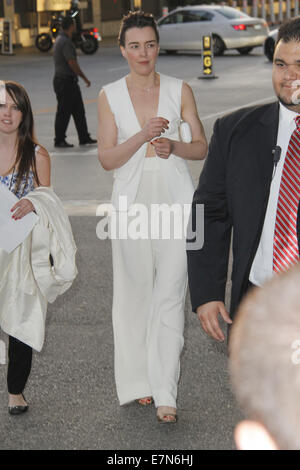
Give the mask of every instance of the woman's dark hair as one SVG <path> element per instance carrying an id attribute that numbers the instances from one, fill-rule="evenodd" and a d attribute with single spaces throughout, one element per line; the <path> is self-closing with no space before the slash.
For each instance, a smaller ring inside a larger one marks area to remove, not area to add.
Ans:
<path id="1" fill-rule="evenodd" d="M 279 29 L 277 39 L 277 43 L 281 40 L 285 43 L 292 42 L 290 41 L 300 42 L 300 17 L 296 17 L 296 18 L 291 19 L 282 24 Z"/>
<path id="2" fill-rule="evenodd" d="M 130 29 L 135 27 L 139 28 L 150 27 L 154 30 L 158 44 L 159 42 L 159 34 L 156 22 L 152 14 L 145 13 L 139 10 L 134 12 L 130 11 L 127 15 L 123 17 L 120 28 L 118 40 L 120 46 L 125 47 L 125 37 L 126 31 Z"/>
<path id="3" fill-rule="evenodd" d="M 20 188 L 21 182 L 24 176 L 28 179 L 29 173 L 32 169 L 37 185 L 40 185 L 36 169 L 36 164 L 35 147 L 37 144 L 34 134 L 34 125 L 32 109 L 28 95 L 23 86 L 13 81 L 4 81 L 4 86 L 6 91 L 15 103 L 22 114 L 22 119 L 18 129 L 17 148 L 17 154 L 15 166 L 18 166 L 17 181 L 15 192 L 16 194 Z"/>

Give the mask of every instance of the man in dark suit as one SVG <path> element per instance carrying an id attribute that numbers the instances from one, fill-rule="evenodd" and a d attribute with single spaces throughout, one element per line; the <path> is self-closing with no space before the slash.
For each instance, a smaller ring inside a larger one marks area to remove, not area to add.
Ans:
<path id="1" fill-rule="evenodd" d="M 300 195 L 300 105 L 298 101 L 300 72 L 300 19 L 296 18 L 285 23 L 279 30 L 273 65 L 273 86 L 279 101 L 270 104 L 241 109 L 216 121 L 207 159 L 205 163 L 193 201 L 192 214 L 196 215 L 196 204 L 204 204 L 204 244 L 201 250 L 188 250 L 188 267 L 190 292 L 193 311 L 197 313 L 204 331 L 220 342 L 225 339 L 218 320 L 220 314 L 229 325 L 232 321 L 224 305 L 225 289 L 227 277 L 229 252 L 232 232 L 233 262 L 230 312 L 232 319 L 242 297 L 251 285 L 261 286 L 276 273 L 282 272 L 299 260 L 300 221 L 297 217 Z"/>

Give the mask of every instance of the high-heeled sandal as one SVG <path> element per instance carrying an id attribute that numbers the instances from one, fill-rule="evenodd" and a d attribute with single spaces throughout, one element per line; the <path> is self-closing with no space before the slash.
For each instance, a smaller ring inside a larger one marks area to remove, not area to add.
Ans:
<path id="1" fill-rule="evenodd" d="M 157 419 L 159 423 L 166 424 L 173 424 L 177 422 L 177 415 L 178 414 L 169 412 L 161 413 L 157 412 Z"/>
<path id="2" fill-rule="evenodd" d="M 28 403 L 27 405 L 17 406 L 10 406 L 8 407 L 8 411 L 10 415 L 19 415 L 25 413 L 28 409 L 29 408 Z M 27 401 L 26 400 L 23 393 L 22 392 L 22 396 L 25 401 Z"/>
<path id="3" fill-rule="evenodd" d="M 145 398 L 137 399 L 136 401 L 139 405 L 144 406 L 148 406 L 153 404 L 153 398 L 151 397 L 143 397 Z"/>

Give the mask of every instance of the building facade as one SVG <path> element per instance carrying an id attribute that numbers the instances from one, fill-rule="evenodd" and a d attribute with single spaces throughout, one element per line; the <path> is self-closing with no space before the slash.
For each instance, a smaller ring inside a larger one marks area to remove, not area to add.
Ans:
<path id="1" fill-rule="evenodd" d="M 71 0 L 0 0 L 0 20 L 4 18 L 10 18 L 13 23 L 13 43 L 24 47 L 34 45 L 35 39 L 37 35 L 44 32 L 48 32 L 52 15 L 56 12 L 60 11 L 64 12 L 70 8 Z M 142 8 L 145 12 L 149 12 L 154 14 L 156 18 L 160 17 L 167 0 L 86 0 L 84 1 L 79 1 L 80 11 L 82 23 L 85 28 L 97 27 L 102 37 L 117 37 L 121 18 L 131 9 Z"/>

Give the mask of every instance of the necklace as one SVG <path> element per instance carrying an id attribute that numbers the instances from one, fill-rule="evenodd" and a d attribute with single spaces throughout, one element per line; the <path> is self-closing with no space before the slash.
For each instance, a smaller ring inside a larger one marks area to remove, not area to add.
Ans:
<path id="1" fill-rule="evenodd" d="M 154 84 L 152 86 L 148 87 L 141 87 L 135 86 L 131 84 L 131 87 L 134 88 L 141 90 L 139 91 L 143 91 L 149 93 L 150 93 L 151 90 L 156 89 L 154 88 L 158 85 L 157 80 L 158 82 L 157 77 L 157 75 L 155 75 L 154 80 Z M 130 83 L 131 81 L 131 76 L 130 78 Z"/>

